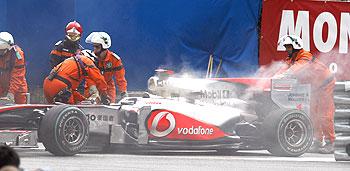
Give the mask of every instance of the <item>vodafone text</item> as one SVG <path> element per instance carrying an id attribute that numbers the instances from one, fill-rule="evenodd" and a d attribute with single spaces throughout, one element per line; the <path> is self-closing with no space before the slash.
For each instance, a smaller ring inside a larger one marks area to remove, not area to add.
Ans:
<path id="1" fill-rule="evenodd" d="M 201 126 L 195 127 L 193 126 L 189 128 L 177 128 L 178 132 L 178 134 L 189 135 L 209 135 L 213 134 L 214 131 L 213 128 L 204 128 Z"/>

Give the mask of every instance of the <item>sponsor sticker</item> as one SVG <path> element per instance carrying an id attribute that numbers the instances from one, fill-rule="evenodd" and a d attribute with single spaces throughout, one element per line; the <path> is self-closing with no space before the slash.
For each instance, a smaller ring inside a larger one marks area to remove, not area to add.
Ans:
<path id="1" fill-rule="evenodd" d="M 152 112 L 150 117 L 147 123 L 148 127 L 149 135 L 154 138 L 165 138 L 173 140 L 205 140 L 216 139 L 227 135 L 214 125 L 197 120 L 188 115 L 182 113 L 178 113 L 173 111 L 169 111 L 165 109 L 159 109 L 161 110 L 156 110 Z"/>
<path id="2" fill-rule="evenodd" d="M 213 134 L 214 130 L 213 128 L 204 128 L 201 126 L 195 127 L 193 126 L 189 128 L 177 128 L 177 130 L 178 134 L 187 135 L 209 135 Z"/>
<path id="3" fill-rule="evenodd" d="M 174 115 L 167 111 L 163 111 L 163 112 L 158 113 L 155 117 L 152 122 L 152 125 L 150 131 L 151 134 L 157 137 L 162 137 L 166 136 L 172 132 L 174 130 L 175 126 L 176 125 Z M 158 125 L 161 119 L 165 117 L 169 122 L 169 126 L 166 130 L 162 131 L 158 131 L 157 128 Z"/>

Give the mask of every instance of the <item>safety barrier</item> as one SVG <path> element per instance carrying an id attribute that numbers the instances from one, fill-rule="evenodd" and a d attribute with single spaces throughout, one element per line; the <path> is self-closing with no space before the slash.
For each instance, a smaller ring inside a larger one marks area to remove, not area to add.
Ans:
<path id="1" fill-rule="evenodd" d="M 334 116 L 334 123 L 336 136 L 335 145 L 335 150 L 334 155 L 336 160 L 339 161 L 350 161 L 350 81 L 346 81 L 348 82 L 337 82 L 334 91 L 334 101 L 336 108 Z"/>

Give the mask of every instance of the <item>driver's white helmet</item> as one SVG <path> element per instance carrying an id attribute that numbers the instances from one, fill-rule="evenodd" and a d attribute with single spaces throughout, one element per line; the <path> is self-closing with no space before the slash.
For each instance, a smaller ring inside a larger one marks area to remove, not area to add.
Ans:
<path id="1" fill-rule="evenodd" d="M 9 49 L 13 44 L 14 46 L 14 39 L 12 35 L 10 33 L 6 32 L 0 32 L 0 49 Z"/>
<path id="2" fill-rule="evenodd" d="M 103 49 L 108 49 L 111 45 L 111 39 L 109 35 L 105 32 L 93 32 L 86 38 L 85 42 L 91 44 L 101 44 Z"/>
<path id="3" fill-rule="evenodd" d="M 282 37 L 281 37 L 278 42 L 278 46 L 284 46 L 289 44 L 293 46 L 294 49 L 302 49 L 303 47 L 303 43 L 301 38 L 297 36 L 293 35 L 286 35 Z"/>

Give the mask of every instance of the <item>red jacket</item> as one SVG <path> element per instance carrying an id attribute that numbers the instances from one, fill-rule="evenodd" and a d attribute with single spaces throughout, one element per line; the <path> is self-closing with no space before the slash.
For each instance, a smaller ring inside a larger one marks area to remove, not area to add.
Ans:
<path id="1" fill-rule="evenodd" d="M 334 80 L 334 78 L 330 71 L 329 71 L 328 67 L 321 62 L 317 58 L 313 57 L 311 53 L 302 49 L 298 52 L 298 53 L 294 55 L 294 57 L 290 58 L 285 62 L 287 63 L 289 67 L 288 71 L 292 73 L 296 76 L 301 83 L 311 83 L 311 86 L 313 90 L 322 89 L 322 86 L 325 86 Z"/>
<path id="2" fill-rule="evenodd" d="M 25 62 L 24 53 L 21 48 L 16 45 L 12 47 L 2 56 L 0 56 L 0 95 L 3 96 L 7 94 L 9 92 L 14 94 L 15 95 L 19 93 L 27 93 L 28 91 L 27 83 L 25 78 L 26 70 Z"/>
<path id="3" fill-rule="evenodd" d="M 85 70 L 87 75 L 84 75 L 83 71 L 73 57 L 67 59 L 60 64 L 55 67 L 54 70 L 58 71 L 58 76 L 62 77 L 69 81 L 71 83 L 71 87 L 74 91 L 78 87 L 80 83 L 84 78 L 88 80 L 90 81 L 88 82 L 94 82 L 101 94 L 106 94 L 107 88 L 106 82 L 105 81 L 100 73 L 100 72 L 96 66 L 95 66 L 93 61 L 87 57 L 83 56 L 80 56 L 81 61 L 83 62 L 85 66 Z"/>
<path id="4" fill-rule="evenodd" d="M 113 79 L 114 76 L 115 78 L 117 83 L 118 89 L 121 92 L 125 92 L 127 89 L 127 82 L 125 78 L 125 70 L 120 57 L 114 53 L 108 50 L 107 51 L 106 58 L 103 60 L 98 60 L 98 67 L 103 75 L 109 87 L 110 86 L 114 86 Z"/>
<path id="5" fill-rule="evenodd" d="M 314 137 L 320 141 L 324 139 L 334 143 L 335 136 L 334 131 L 334 112 L 335 108 L 333 98 L 333 91 L 335 84 L 335 79 L 329 70 L 327 66 L 320 62 L 317 58 L 313 57 L 311 53 L 302 49 L 290 59 L 286 61 L 289 67 L 287 71 L 293 74 L 301 83 L 310 84 L 311 86 L 310 109 L 310 116 L 312 120 L 314 128 Z"/>
<path id="6" fill-rule="evenodd" d="M 99 69 L 104 77 L 105 81 L 106 81 L 108 86 L 107 91 L 108 95 L 111 99 L 111 102 L 114 103 L 116 98 L 116 87 L 113 78 L 114 77 L 116 81 L 116 83 L 118 87 L 119 92 L 126 92 L 127 90 L 127 82 L 125 78 L 125 70 L 120 57 L 114 53 L 108 50 L 107 51 L 106 56 L 104 60 L 98 59 L 97 65 Z M 92 84 L 94 83 L 89 82 L 88 83 L 88 84 Z"/>
<path id="7" fill-rule="evenodd" d="M 74 56 L 79 53 L 79 52 L 82 48 L 82 47 L 78 42 L 74 42 L 70 41 L 65 38 L 63 41 L 60 41 L 56 43 L 54 48 L 50 53 L 50 62 L 51 68 L 53 68 L 62 62 L 66 59 L 70 57 Z"/>

